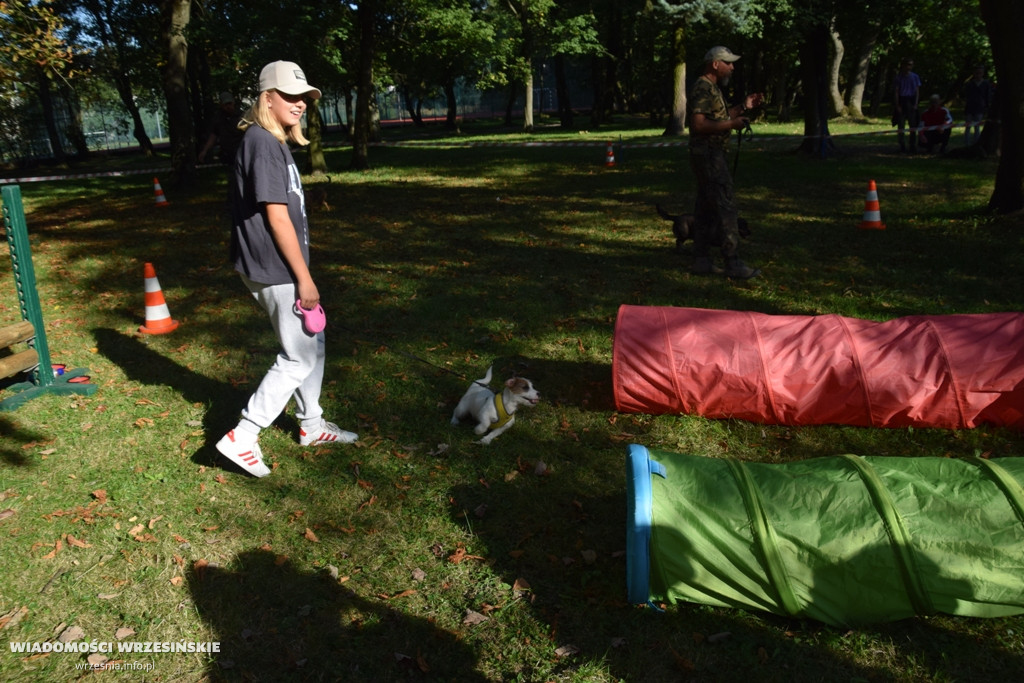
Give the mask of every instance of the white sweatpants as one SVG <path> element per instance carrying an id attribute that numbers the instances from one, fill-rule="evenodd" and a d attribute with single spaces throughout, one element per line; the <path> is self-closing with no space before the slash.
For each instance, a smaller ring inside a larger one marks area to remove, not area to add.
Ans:
<path id="1" fill-rule="evenodd" d="M 301 422 L 307 422 L 320 418 L 323 411 L 319 403 L 325 364 L 325 336 L 323 331 L 314 335 L 306 332 L 302 324 L 302 318 L 294 309 L 297 297 L 295 284 L 267 285 L 254 282 L 242 275 L 242 279 L 262 308 L 267 312 L 282 349 L 241 414 L 244 418 L 261 429 L 270 426 L 285 409 L 290 399 L 294 396 L 296 403 L 295 417 Z"/>

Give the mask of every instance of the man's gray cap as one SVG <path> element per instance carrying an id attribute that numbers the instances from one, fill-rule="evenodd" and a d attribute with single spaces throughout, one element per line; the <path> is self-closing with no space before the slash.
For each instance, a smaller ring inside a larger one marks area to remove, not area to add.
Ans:
<path id="1" fill-rule="evenodd" d="M 740 57 L 724 46 L 715 46 L 708 50 L 704 57 L 704 62 L 709 63 L 715 61 L 722 61 L 730 63 L 737 61 Z"/>

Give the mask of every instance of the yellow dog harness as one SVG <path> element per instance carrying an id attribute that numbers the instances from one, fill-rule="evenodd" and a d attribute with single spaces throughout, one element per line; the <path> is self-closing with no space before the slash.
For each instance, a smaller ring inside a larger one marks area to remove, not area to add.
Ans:
<path id="1" fill-rule="evenodd" d="M 498 417 L 497 421 L 492 423 L 489 427 L 489 430 L 497 429 L 504 426 L 512 419 L 512 415 L 507 412 L 503 404 L 502 393 L 496 393 L 494 396 L 494 404 Z"/>

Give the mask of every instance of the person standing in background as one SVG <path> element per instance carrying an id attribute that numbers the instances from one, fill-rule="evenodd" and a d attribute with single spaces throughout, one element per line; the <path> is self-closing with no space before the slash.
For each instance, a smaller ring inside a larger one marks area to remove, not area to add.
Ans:
<path id="1" fill-rule="evenodd" d="M 723 46 L 714 46 L 705 54 L 703 72 L 693 85 L 689 99 L 690 121 L 689 158 L 697 183 L 697 195 L 694 212 L 694 262 L 690 272 L 697 274 L 722 274 L 735 279 L 747 279 L 760 275 L 760 270 L 745 265 L 738 257 L 739 230 L 733 183 L 726 156 L 726 149 L 732 130 L 749 127 L 749 119 L 743 115 L 763 102 L 762 94 L 749 94 L 742 103 L 727 107 L 721 88 L 727 84 L 734 70 L 734 64 L 740 57 Z M 724 270 L 716 265 L 710 255 L 711 245 L 719 246 L 725 261 Z"/>
<path id="2" fill-rule="evenodd" d="M 901 64 L 901 69 L 894 82 L 893 99 L 894 110 L 893 123 L 898 126 L 898 136 L 900 152 L 908 152 L 904 137 L 905 126 L 913 129 L 918 126 L 918 110 L 921 81 L 918 75 L 912 71 L 915 62 L 910 58 L 904 58 Z M 909 137 L 909 148 L 910 154 L 916 152 L 917 133 L 913 130 Z"/>
<path id="3" fill-rule="evenodd" d="M 986 119 L 993 100 L 994 87 L 985 77 L 986 72 L 984 65 L 977 65 L 974 70 L 972 77 L 964 83 L 963 94 L 965 101 L 965 146 L 970 146 L 977 142 L 982 124 Z"/>

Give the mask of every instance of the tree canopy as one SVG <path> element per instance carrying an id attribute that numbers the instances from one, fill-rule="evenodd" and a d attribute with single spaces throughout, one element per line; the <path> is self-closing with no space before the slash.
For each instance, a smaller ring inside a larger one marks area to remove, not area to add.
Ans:
<path id="1" fill-rule="evenodd" d="M 6 93 L 0 115 L 5 158 L 39 155 L 11 132 L 34 126 L 32 113 L 42 112 L 53 155 L 73 136 L 75 116 L 60 116 L 62 104 L 73 113 L 83 94 L 113 93 L 140 148 L 152 150 L 139 105 L 159 106 L 167 118 L 176 169 L 186 178 L 221 90 L 244 98 L 252 98 L 261 65 L 277 59 L 297 61 L 326 96 L 309 110 L 310 172 L 326 171 L 320 145 L 324 113 L 341 120 L 354 141 L 353 167 L 368 166 L 368 146 L 379 123 L 378 101 L 390 94 L 415 124 L 422 125 L 424 102 L 443 101 L 444 125 L 454 129 L 467 111 L 466 92 L 502 100 L 506 122 L 531 131 L 537 116 L 554 112 L 561 126 L 573 126 L 576 113 L 589 112 L 591 129 L 624 113 L 645 113 L 669 135 L 685 135 L 686 92 L 708 47 L 723 43 L 742 55 L 732 83 L 732 98 L 754 91 L 767 95 L 763 116 L 803 117 L 806 140 L 828 140 L 828 121 L 837 116 L 884 118 L 896 65 L 902 56 L 913 56 L 926 93 L 936 93 L 957 106 L 961 85 L 979 62 L 1001 80 L 999 92 L 1013 102 L 1021 60 L 1015 49 L 992 50 L 1019 18 L 1012 4 L 970 0 L 865 0 L 854 5 L 833 0 L 509 0 L 379 0 L 254 3 L 237 0 L 14 0 L 0 2 L 0 64 Z M 812 142 L 808 151 L 823 153 L 823 146 Z"/>

